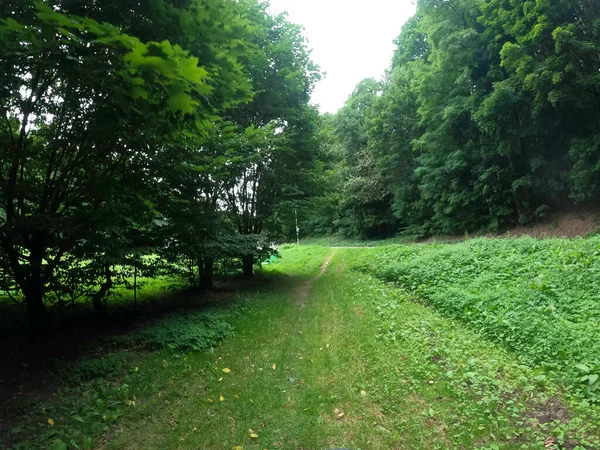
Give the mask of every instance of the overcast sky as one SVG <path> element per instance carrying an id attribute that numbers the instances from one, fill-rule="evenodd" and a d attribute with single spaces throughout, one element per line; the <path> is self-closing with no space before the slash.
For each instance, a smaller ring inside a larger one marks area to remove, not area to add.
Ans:
<path id="1" fill-rule="evenodd" d="M 358 82 L 369 77 L 380 79 L 390 64 L 394 48 L 393 41 L 398 35 L 402 26 L 415 11 L 413 0 L 270 0 L 272 11 L 276 13 L 288 10 L 289 20 L 303 26 L 312 51 L 312 59 L 327 73 L 326 78 L 317 85 L 313 95 L 312 102 L 319 105 L 322 112 L 335 112 L 342 106 Z"/>

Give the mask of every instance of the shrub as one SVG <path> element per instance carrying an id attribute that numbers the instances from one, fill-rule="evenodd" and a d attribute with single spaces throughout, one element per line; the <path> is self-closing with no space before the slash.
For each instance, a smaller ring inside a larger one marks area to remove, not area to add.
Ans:
<path id="1" fill-rule="evenodd" d="M 183 312 L 173 314 L 150 325 L 134 332 L 123 339 L 148 349 L 157 349 L 165 347 L 180 351 L 200 350 L 212 347 L 230 334 L 232 329 L 231 325 L 225 320 L 226 312 L 221 310 L 209 309 L 210 310 Z"/>

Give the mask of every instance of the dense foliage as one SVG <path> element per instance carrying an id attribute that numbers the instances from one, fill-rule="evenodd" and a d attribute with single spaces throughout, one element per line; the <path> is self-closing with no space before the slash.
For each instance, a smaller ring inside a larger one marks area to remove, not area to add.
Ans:
<path id="1" fill-rule="evenodd" d="M 320 71 L 311 61 L 299 27 L 288 22 L 284 15 L 272 17 L 265 4 L 254 0 L 114 1 L 90 2 L 78 0 L 9 0 L 0 5 L 0 290 L 17 303 L 25 303 L 34 329 L 43 323 L 47 308 L 87 298 L 103 314 L 107 295 L 119 285 L 131 283 L 138 275 L 153 276 L 159 264 L 187 274 L 192 282 L 211 288 L 215 268 L 230 267 L 233 260 L 242 260 L 244 273 L 251 276 L 254 264 L 270 254 L 273 236 L 281 234 L 281 212 L 290 209 L 283 206 L 304 198 L 312 187 L 319 149 L 315 139 L 318 116 L 307 100 Z"/>
<path id="2" fill-rule="evenodd" d="M 572 203 L 597 200 L 599 192 L 600 134 L 600 4 L 595 0 L 418 0 L 416 15 L 403 26 L 389 71 L 382 83 L 370 79 L 362 81 L 325 130 L 332 143 L 332 188 L 316 204 L 319 217 L 333 218 L 333 230 L 361 238 L 387 235 L 406 229 L 415 234 L 450 233 L 497 228 L 528 222 Z M 306 224 L 312 233 L 326 231 L 319 226 L 324 220 L 313 217 Z"/>
<path id="3" fill-rule="evenodd" d="M 231 325 L 224 320 L 225 312 L 217 310 L 205 310 L 176 314 L 161 320 L 155 324 L 136 331 L 125 338 L 130 344 L 138 345 L 148 349 L 157 349 L 166 347 L 179 351 L 201 350 L 213 347 L 231 333 Z"/>
<path id="4" fill-rule="evenodd" d="M 498 240 L 478 239 L 452 245 L 422 245 L 381 247 L 368 259 L 356 266 L 384 280 L 396 283 L 448 316 L 466 321 L 482 331 L 493 340 L 502 342 L 515 352 L 527 365 L 543 368 L 552 379 L 565 383 L 584 393 L 594 402 L 600 401 L 600 348 L 597 338 L 597 331 L 600 320 L 600 309 L 598 303 L 600 260 L 600 240 L 596 238 L 572 240 L 537 240 L 530 238 Z M 400 337 L 404 331 L 400 324 L 394 332 Z"/>

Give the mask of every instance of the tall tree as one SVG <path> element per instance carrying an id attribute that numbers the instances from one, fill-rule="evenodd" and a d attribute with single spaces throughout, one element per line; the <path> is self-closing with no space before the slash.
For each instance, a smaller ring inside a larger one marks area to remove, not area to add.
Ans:
<path id="1" fill-rule="evenodd" d="M 166 41 L 145 43 L 109 24 L 60 12 L 42 4 L 26 5 L 14 16 L 0 21 L 0 47 L 2 78 L 1 102 L 3 106 L 0 130 L 3 150 L 0 154 L 0 174 L 1 194 L 0 239 L 3 267 L 10 271 L 25 298 L 33 326 L 42 320 L 45 310 L 44 299 L 58 266 L 69 261 L 64 255 L 79 253 L 82 246 L 91 246 L 86 255 L 101 256 L 105 280 L 99 292 L 102 296 L 111 286 L 111 260 L 119 248 L 129 243 L 125 231 L 132 223 L 151 223 L 157 213 L 145 196 L 164 174 L 174 148 L 170 143 L 190 120 L 199 134 L 214 110 L 212 103 L 232 104 L 219 99 L 233 90 L 247 91 L 247 82 L 243 81 L 234 53 L 225 69 L 223 59 L 200 61 L 179 46 Z M 215 22 L 212 30 L 205 30 L 207 39 L 218 39 L 225 31 Z M 232 75 L 224 92 L 217 92 L 224 80 L 215 81 L 228 70 Z"/>
<path id="2" fill-rule="evenodd" d="M 352 100 L 335 115 L 341 127 L 338 142 L 342 159 L 339 167 L 362 168 L 356 148 L 365 147 L 375 170 L 365 172 L 369 181 L 382 177 L 382 187 L 377 189 L 392 196 L 389 202 L 399 226 L 414 234 L 451 233 L 505 227 L 518 222 L 528 222 L 573 202 L 597 199 L 599 194 L 599 62 L 600 10 L 595 1 L 418 0 L 416 15 L 405 24 L 399 37 L 392 64 L 372 105 L 357 112 L 349 108 Z M 338 203 L 341 208 L 359 206 L 361 198 L 354 193 L 366 194 L 370 190 L 360 187 L 340 195 Z M 339 220 L 354 236 L 364 234 L 361 228 L 347 226 L 360 223 L 359 215 L 341 214 Z M 359 186 L 350 169 L 342 177 L 340 185 Z M 364 90 L 364 82 L 356 87 Z"/>
<path id="3" fill-rule="evenodd" d="M 297 163 L 311 161 L 302 154 L 310 151 L 298 138 L 301 128 L 310 128 L 311 114 L 308 103 L 313 86 L 320 76 L 318 69 L 310 59 L 306 41 L 299 26 L 289 23 L 285 15 L 272 16 L 267 12 L 267 3 L 248 0 L 237 4 L 251 22 L 254 30 L 253 50 L 241 58 L 247 69 L 254 88 L 253 100 L 228 111 L 226 116 L 243 130 L 241 137 L 244 142 L 241 147 L 243 156 L 236 164 L 236 178 L 229 183 L 226 196 L 230 213 L 239 233 L 246 236 L 257 236 L 263 233 L 265 224 L 274 216 L 280 203 L 291 196 L 299 194 L 298 177 L 289 175 L 301 175 L 306 172 Z M 244 275 L 252 275 L 255 258 L 255 253 L 241 254 Z M 259 249 L 259 239 L 255 238 Z"/>

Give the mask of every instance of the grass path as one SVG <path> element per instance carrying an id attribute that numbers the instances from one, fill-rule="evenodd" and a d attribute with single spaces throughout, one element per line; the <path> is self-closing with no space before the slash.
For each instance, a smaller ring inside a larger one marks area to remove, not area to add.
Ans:
<path id="1" fill-rule="evenodd" d="M 213 351 L 174 356 L 175 364 L 181 364 L 182 371 L 151 397 L 139 400 L 132 417 L 106 437 L 104 447 L 114 449 L 209 449 L 256 448 L 309 449 L 342 448 L 360 449 L 535 448 L 563 448 L 599 448 L 593 440 L 586 442 L 588 418 L 582 412 L 568 410 L 554 387 L 536 379 L 536 372 L 517 363 L 508 353 L 485 341 L 481 336 L 408 299 L 400 291 L 347 269 L 354 259 L 369 256 L 361 250 L 308 249 L 284 251 L 284 259 L 269 270 L 282 277 L 276 288 L 251 295 L 244 314 L 235 325 L 238 332 Z"/>
<path id="2" fill-rule="evenodd" d="M 87 373 L 96 375 L 82 381 L 74 378 L 43 401 L 29 398 L 21 422 L 10 431 L 20 443 L 8 447 L 14 450 L 49 448 L 54 450 L 81 449 L 341 449 L 578 449 L 600 449 L 600 434 L 593 409 L 565 395 L 540 372 L 519 363 L 515 355 L 490 342 L 463 323 L 446 318 L 397 289 L 352 268 L 372 258 L 375 250 L 362 248 L 286 247 L 280 260 L 265 269 L 264 279 L 239 291 L 234 307 L 218 309 L 235 331 L 213 350 L 186 352 L 165 348 L 148 352 L 134 345 L 112 354 L 109 350 L 99 359 L 76 362 L 75 367 L 87 367 Z M 185 336 L 194 327 L 184 320 L 175 335 Z"/>
<path id="3" fill-rule="evenodd" d="M 304 307 L 306 304 L 306 300 L 309 295 L 311 291 L 315 281 L 322 277 L 328 267 L 331 260 L 337 251 L 337 249 L 333 249 L 330 255 L 324 260 L 318 273 L 316 276 L 304 282 L 299 284 L 296 288 L 295 293 L 295 298 L 297 306 Z"/>

